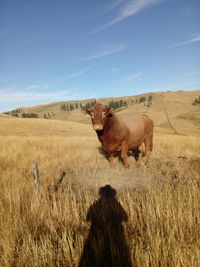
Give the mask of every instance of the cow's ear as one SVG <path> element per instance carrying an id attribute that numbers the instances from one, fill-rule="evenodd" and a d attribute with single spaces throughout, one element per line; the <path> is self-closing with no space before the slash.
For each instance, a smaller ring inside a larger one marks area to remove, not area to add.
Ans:
<path id="1" fill-rule="evenodd" d="M 113 110 L 112 108 L 106 108 L 106 115 L 111 115 Z"/>
<path id="2" fill-rule="evenodd" d="M 87 110 L 83 110 L 83 114 L 87 115 L 86 114 L 92 115 L 91 114 L 91 110 L 89 109 L 85 109 Z"/>
<path id="3" fill-rule="evenodd" d="M 83 110 L 83 113 L 86 114 L 90 114 L 90 109 L 87 109 Z"/>

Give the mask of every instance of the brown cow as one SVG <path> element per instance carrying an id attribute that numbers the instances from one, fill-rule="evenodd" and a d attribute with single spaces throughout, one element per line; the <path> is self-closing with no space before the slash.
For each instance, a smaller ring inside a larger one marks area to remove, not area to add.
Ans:
<path id="1" fill-rule="evenodd" d="M 97 134 L 99 140 L 103 148 L 106 152 L 111 163 L 113 159 L 113 154 L 118 151 L 121 151 L 121 157 L 123 162 L 126 167 L 128 166 L 127 161 L 127 152 L 130 150 L 139 148 L 145 146 L 145 151 L 143 151 L 147 157 L 147 161 L 149 157 L 153 147 L 153 131 L 154 125 L 152 120 L 148 116 L 144 115 L 140 115 L 133 117 L 122 117 L 114 113 L 111 108 L 107 108 L 103 105 L 98 103 L 91 109 L 87 109 L 86 111 L 91 117 L 93 127 Z"/>

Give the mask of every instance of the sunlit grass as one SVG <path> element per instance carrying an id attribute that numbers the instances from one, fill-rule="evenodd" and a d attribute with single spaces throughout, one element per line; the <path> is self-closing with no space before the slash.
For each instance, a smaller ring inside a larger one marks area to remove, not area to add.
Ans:
<path id="1" fill-rule="evenodd" d="M 101 186 L 109 184 L 116 189 L 118 198 L 128 216 L 128 222 L 124 224 L 127 241 L 134 266 L 200 266 L 200 233 L 199 229 L 200 221 L 200 160 L 199 156 L 200 146 L 200 139 L 193 137 L 162 135 L 156 135 L 154 139 L 154 149 L 148 166 L 138 162 L 136 163 L 133 158 L 129 157 L 130 168 L 125 170 L 120 161 L 115 157 L 115 166 L 111 169 L 105 158 L 99 151 L 99 143 L 96 137 L 78 136 L 74 135 L 73 137 L 55 136 L 0 136 L 0 143 L 0 233 L 0 266 L 77 266 L 83 249 L 83 245 L 88 233 L 89 225 L 85 219 L 89 207 L 98 197 L 98 191 Z M 67 174 L 57 193 L 52 196 L 50 201 L 47 187 L 60 177 L 61 171 L 66 171 Z M 41 182 L 40 192 L 36 192 L 34 187 L 32 169 L 32 162 L 39 162 Z"/>

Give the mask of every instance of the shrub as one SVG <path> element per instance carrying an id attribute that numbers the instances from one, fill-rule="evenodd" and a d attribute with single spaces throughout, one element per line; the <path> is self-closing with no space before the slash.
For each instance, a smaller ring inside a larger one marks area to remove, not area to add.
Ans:
<path id="1" fill-rule="evenodd" d="M 32 113 L 22 113 L 22 118 L 38 118 L 38 114 Z"/>

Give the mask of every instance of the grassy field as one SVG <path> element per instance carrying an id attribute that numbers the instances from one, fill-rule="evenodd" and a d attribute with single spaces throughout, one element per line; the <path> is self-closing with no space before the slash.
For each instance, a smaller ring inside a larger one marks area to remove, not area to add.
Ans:
<path id="1" fill-rule="evenodd" d="M 0 227 L 0 266 L 78 266 L 91 225 L 86 219 L 89 207 L 99 198 L 98 192 L 100 187 L 109 184 L 116 190 L 118 199 L 129 220 L 123 223 L 124 238 L 129 252 L 129 256 L 134 266 L 200 266 L 200 159 L 199 155 L 200 147 L 200 138 L 193 136 L 184 136 L 164 134 L 160 134 L 161 130 L 157 130 L 154 139 L 154 149 L 148 166 L 129 157 L 130 168 L 125 170 L 120 161 L 116 157 L 114 169 L 110 167 L 99 147 L 99 143 L 90 125 L 67 122 L 32 119 L 12 119 L 4 117 L 0 119 Z M 35 191 L 33 180 L 32 162 L 39 162 L 41 181 L 40 192 Z M 57 193 L 49 195 L 48 186 L 53 184 L 60 176 L 63 170 L 67 174 Z M 103 253 L 102 244 L 97 249 L 99 254 Z M 113 253 L 116 257 L 116 244 L 112 245 Z M 111 236 L 116 234 L 112 229 Z M 129 267 L 128 263 L 123 265 Z"/>

